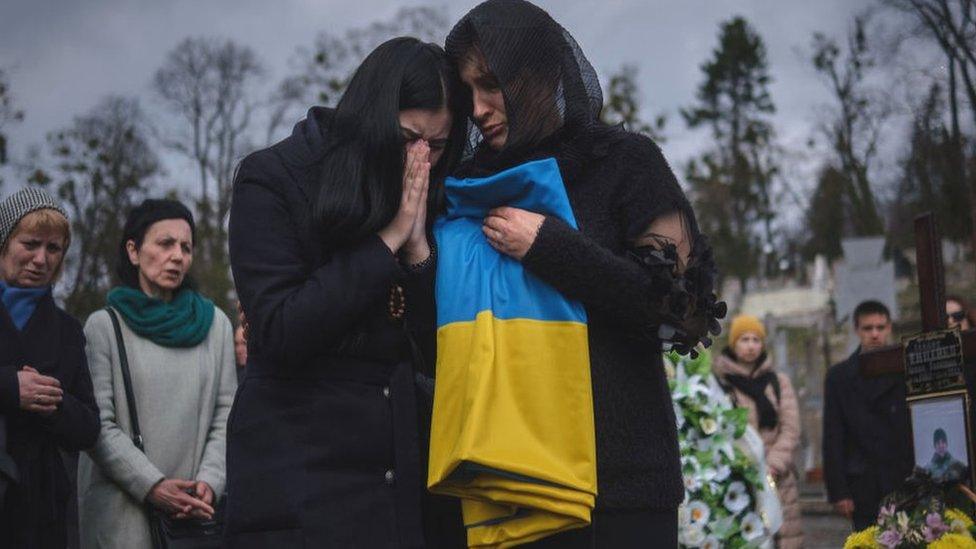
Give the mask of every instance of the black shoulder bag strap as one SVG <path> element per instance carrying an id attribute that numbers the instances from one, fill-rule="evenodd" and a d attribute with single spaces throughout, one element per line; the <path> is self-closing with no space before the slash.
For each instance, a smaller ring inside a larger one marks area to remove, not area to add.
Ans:
<path id="1" fill-rule="evenodd" d="M 110 307 L 104 308 L 108 313 L 112 322 L 118 349 L 120 365 L 129 413 L 132 432 L 131 437 L 134 444 L 140 451 L 145 452 L 139 424 L 134 394 L 133 390 L 125 346 L 119 320 L 116 312 Z"/>
<path id="2" fill-rule="evenodd" d="M 172 520 L 164 513 L 158 510 L 151 504 L 146 501 L 145 506 L 149 521 L 153 549 L 167 549 L 178 546 L 174 541 L 189 537 L 190 542 L 196 540 L 197 544 L 191 546 L 203 548 L 221 547 L 222 523 L 216 514 L 214 519 L 206 521 L 194 520 Z M 120 324 L 117 314 L 111 307 L 105 307 L 113 324 L 119 355 L 120 365 L 130 418 L 132 432 L 131 437 L 134 444 L 140 451 L 145 452 L 139 424 L 135 400 L 124 342 Z M 215 502 L 215 508 L 221 505 L 222 499 Z M 221 508 L 217 513 L 223 513 Z"/>

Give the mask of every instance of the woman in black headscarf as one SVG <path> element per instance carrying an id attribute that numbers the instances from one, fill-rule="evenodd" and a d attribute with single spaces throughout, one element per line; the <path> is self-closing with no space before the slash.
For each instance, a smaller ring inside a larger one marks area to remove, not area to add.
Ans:
<path id="1" fill-rule="evenodd" d="M 544 11 L 523 0 L 490 0 L 474 8 L 450 31 L 446 48 L 470 94 L 473 122 L 482 135 L 469 160 L 458 169 L 458 177 L 484 177 L 532 160 L 555 157 L 580 229 L 576 231 L 560 219 L 512 207 L 493 209 L 483 222 L 483 233 L 496 250 L 522 262 L 526 269 L 571 299 L 582 302 L 587 311 L 597 450 L 598 500 L 591 527 L 545 538 L 533 547 L 611 547 L 677 546 L 677 508 L 684 496 L 673 408 L 661 359 L 661 346 L 688 351 L 718 327 L 714 318 L 724 316 L 724 304 L 717 304 L 712 289 L 715 272 L 710 250 L 698 230 L 692 210 L 659 148 L 650 138 L 600 123 L 602 96 L 596 75 L 571 36 Z"/>

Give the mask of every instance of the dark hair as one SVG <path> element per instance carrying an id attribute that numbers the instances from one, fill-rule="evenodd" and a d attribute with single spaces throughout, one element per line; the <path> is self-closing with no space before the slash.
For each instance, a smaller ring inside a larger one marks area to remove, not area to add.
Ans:
<path id="1" fill-rule="evenodd" d="M 195 225 L 192 213 L 181 203 L 175 200 L 165 199 L 147 199 L 130 211 L 127 217 L 118 251 L 116 267 L 116 273 L 119 283 L 134 288 L 139 288 L 139 281 L 138 268 L 130 262 L 126 243 L 132 239 L 137 249 L 141 247 L 148 229 L 156 222 L 171 219 L 183 219 L 190 225 L 192 237 L 195 243 Z M 193 287 L 189 277 L 185 277 L 181 287 Z"/>
<path id="2" fill-rule="evenodd" d="M 976 328 L 976 310 L 971 308 L 967 300 L 956 294 L 951 294 L 946 296 L 946 302 L 955 302 L 960 305 L 962 312 L 965 313 L 966 318 L 969 322 L 971 328 Z"/>
<path id="3" fill-rule="evenodd" d="M 324 242 L 333 245 L 356 241 L 376 232 L 388 224 L 396 214 L 401 198 L 404 155 L 404 142 L 398 122 L 399 111 L 409 109 L 439 109 L 446 106 L 452 114 L 452 125 L 445 151 L 430 173 L 429 207 L 429 223 L 442 202 L 441 181 L 459 161 L 464 145 L 468 107 L 458 99 L 461 84 L 442 47 L 412 38 L 401 37 L 389 40 L 370 53 L 355 72 L 337 106 L 330 132 L 313 214 Z"/>
<path id="4" fill-rule="evenodd" d="M 875 300 L 866 300 L 868 301 L 861 302 L 854 310 L 852 317 L 855 328 L 859 326 L 860 319 L 864 316 L 874 314 L 879 314 L 883 315 L 889 320 L 891 319 L 890 310 L 882 303 Z"/>
<path id="5" fill-rule="evenodd" d="M 947 442 L 947 435 L 943 428 L 938 428 L 934 431 L 933 438 L 933 445 L 940 441 Z"/>
<path id="6" fill-rule="evenodd" d="M 472 161 L 461 168 L 460 175 L 487 175 L 518 164 L 540 153 L 555 153 L 565 180 L 580 169 L 579 165 L 596 152 L 626 137 L 623 127 L 602 122 L 603 95 L 596 72 L 571 34 L 541 8 L 525 0 L 487 0 L 472 8 L 449 32 L 445 42 L 446 52 L 459 68 L 475 60 L 484 62 L 480 68 L 499 90 L 504 100 L 505 117 L 508 128 L 504 145 L 496 152 L 476 133 L 472 134 Z M 467 101 L 472 102 L 472 92 L 465 86 Z M 479 121 L 472 118 L 472 127 L 477 126 Z"/>

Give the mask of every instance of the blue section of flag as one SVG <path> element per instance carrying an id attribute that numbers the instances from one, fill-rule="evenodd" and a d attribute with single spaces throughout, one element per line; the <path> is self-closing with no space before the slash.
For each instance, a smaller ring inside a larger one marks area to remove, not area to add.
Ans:
<path id="1" fill-rule="evenodd" d="M 504 319 L 522 318 L 549 321 L 566 321 L 587 322 L 582 304 L 568 300 L 551 287 L 524 269 L 521 263 L 494 250 L 482 232 L 482 223 L 489 210 L 502 206 L 510 206 L 557 217 L 573 227 L 577 226 L 556 161 L 549 158 L 526 163 L 485 178 L 447 179 L 444 184 L 448 212 L 435 222 L 434 231 L 439 253 L 435 294 L 437 303 L 438 326 L 460 321 L 473 321 L 480 311 L 491 310 L 495 318 Z"/>

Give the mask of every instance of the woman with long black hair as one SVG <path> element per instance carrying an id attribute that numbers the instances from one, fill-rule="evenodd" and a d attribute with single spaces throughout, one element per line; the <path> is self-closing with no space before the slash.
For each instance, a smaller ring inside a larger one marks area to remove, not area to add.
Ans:
<path id="1" fill-rule="evenodd" d="M 464 140 L 465 114 L 455 112 L 454 97 L 459 84 L 441 47 L 401 37 L 382 44 L 365 59 L 352 78 L 335 110 L 314 106 L 286 140 L 244 158 L 236 177 L 230 223 L 230 253 L 235 282 L 248 327 L 248 364 L 229 421 L 226 543 L 231 547 L 422 547 L 446 545 L 439 527 L 461 525 L 437 514 L 424 494 L 425 421 L 418 397 L 432 373 L 434 251 L 428 238 L 428 212 L 437 207 L 439 183 L 459 159 Z"/>
<path id="2" fill-rule="evenodd" d="M 525 547 L 675 547 L 677 543 L 677 509 L 684 495 L 674 413 L 661 358 L 661 346 L 688 351 L 717 330 L 716 317 L 724 316 L 724 304 L 716 303 L 713 288 L 715 265 L 690 206 L 661 151 L 652 139 L 601 123 L 602 94 L 595 72 L 572 37 L 543 10 L 524 0 L 489 0 L 472 9 L 451 31 L 445 45 L 469 94 L 472 121 L 482 135 L 471 159 L 460 166 L 456 177 L 467 179 L 499 177 L 540 160 L 554 158 L 579 230 L 558 217 L 501 204 L 484 216 L 482 230 L 490 245 L 569 299 L 582 303 L 586 311 L 596 448 L 597 499 L 591 526 L 549 536 Z M 453 250 L 440 250 L 445 261 Z"/>

